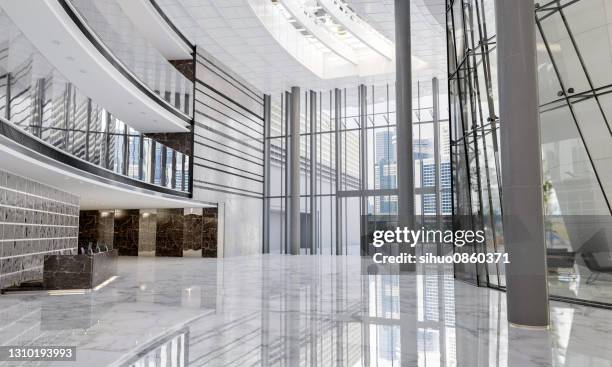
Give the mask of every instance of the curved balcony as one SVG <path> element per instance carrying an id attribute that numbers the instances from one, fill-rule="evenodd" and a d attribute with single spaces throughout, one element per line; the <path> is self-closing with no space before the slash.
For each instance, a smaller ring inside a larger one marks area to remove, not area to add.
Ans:
<path id="1" fill-rule="evenodd" d="M 130 121 L 131 126 L 143 133 L 164 132 L 188 132 L 192 118 L 193 83 L 182 74 L 139 34 L 116 2 L 107 0 L 97 1 L 42 0 L 33 2 L 17 2 L 9 0 L 0 0 L 0 6 L 20 30 L 57 70 L 85 94 L 104 106 L 121 120 Z"/>
<path id="2" fill-rule="evenodd" d="M 102 181 L 112 181 L 126 186 L 183 198 L 191 198 L 191 148 L 186 144 L 178 150 L 165 145 L 128 125 L 84 93 L 68 80 L 44 58 L 4 13 L 0 12 L 0 141 L 6 146 L 28 148 L 30 158 L 35 155 L 47 159 L 51 159 L 98 177 Z M 185 133 L 185 141 L 189 141 L 190 133 Z"/>
<path id="3" fill-rule="evenodd" d="M 142 36 L 149 42 L 168 60 L 176 60 L 191 59 L 192 57 L 194 46 L 173 23 L 154 0 L 116 0 L 123 11 L 137 29 Z"/>
<path id="4" fill-rule="evenodd" d="M 148 27 L 139 22 L 137 28 L 131 19 L 136 19 L 131 8 L 139 1 L 131 0 L 127 1 L 107 0 L 60 0 L 66 2 L 70 10 L 77 12 L 87 25 L 121 63 L 137 76 L 140 81 L 171 105 L 184 114 L 190 116 L 189 99 L 192 99 L 193 83 L 174 67 L 156 46 L 164 47 L 162 40 L 154 46 L 140 31 L 147 31 Z M 179 59 L 191 59 L 192 55 L 173 54 Z M 140 9 L 142 13 L 146 11 L 148 7 Z M 147 17 L 137 18 L 141 21 Z M 125 12 L 126 8 L 129 13 Z M 130 13 L 132 17 L 128 17 Z"/>

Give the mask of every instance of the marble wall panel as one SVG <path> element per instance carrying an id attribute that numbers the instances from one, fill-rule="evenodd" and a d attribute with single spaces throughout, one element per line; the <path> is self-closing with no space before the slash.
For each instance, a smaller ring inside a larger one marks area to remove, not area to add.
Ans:
<path id="1" fill-rule="evenodd" d="M 157 256 L 183 257 L 184 228 L 184 209 L 157 209 L 156 253 Z"/>
<path id="2" fill-rule="evenodd" d="M 170 60 L 169 62 L 187 78 L 193 82 L 195 81 L 195 61 L 192 59 L 188 59 L 184 60 Z"/>
<path id="3" fill-rule="evenodd" d="M 216 258 L 218 254 L 217 249 L 218 218 L 218 208 L 205 208 L 203 212 L 202 252 L 202 257 L 214 257 Z"/>
<path id="4" fill-rule="evenodd" d="M 138 240 L 138 256 L 155 256 L 156 233 L 157 229 L 157 210 L 143 209 L 140 212 L 140 216 Z"/>
<path id="5" fill-rule="evenodd" d="M 33 281 L 42 281 L 44 256 L 48 254 L 67 254 L 76 252 L 79 229 L 79 197 L 29 179 L 0 170 L 0 288 L 5 288 Z"/>
<path id="6" fill-rule="evenodd" d="M 114 210 L 114 248 L 116 248 L 121 256 L 138 256 L 139 224 L 140 211 L 137 209 L 132 209 L 128 210 Z"/>
<path id="7" fill-rule="evenodd" d="M 94 244 L 94 245 L 99 242 L 107 246 L 107 249 L 112 249 L 114 240 L 114 211 L 108 211 L 88 210 L 86 211 L 81 211 L 79 218 L 79 243 L 86 246 L 90 242 Z"/>
<path id="8" fill-rule="evenodd" d="M 186 213 L 184 217 L 184 233 L 183 250 L 184 256 L 196 256 L 201 257 L 203 233 L 203 218 L 200 213 L 194 214 Z"/>

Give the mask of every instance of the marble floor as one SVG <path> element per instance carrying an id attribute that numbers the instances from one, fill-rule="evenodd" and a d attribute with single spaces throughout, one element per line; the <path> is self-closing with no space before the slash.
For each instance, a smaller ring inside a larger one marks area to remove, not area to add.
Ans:
<path id="1" fill-rule="evenodd" d="M 132 257 L 120 257 L 118 278 L 101 289 L 91 292 L 45 292 L 0 295 L 0 345 L 74 345 L 77 349 L 77 362 L 26 362 L 22 366 L 269 366 L 570 366 L 612 366 L 612 311 L 553 302 L 551 310 L 552 327 L 549 331 L 517 329 L 507 325 L 505 293 L 485 288 L 479 288 L 453 280 L 452 269 L 429 265 L 414 274 L 379 274 L 357 257 L 299 256 L 265 255 L 225 259 Z M 0 361 L 0 366 L 19 365 Z"/>
<path id="2" fill-rule="evenodd" d="M 549 293 L 555 295 L 565 297 L 605 303 L 612 303 L 612 274 L 601 273 L 597 274 L 590 282 L 587 282 L 592 274 L 586 267 L 576 264 L 573 269 L 562 273 L 549 273 Z"/>

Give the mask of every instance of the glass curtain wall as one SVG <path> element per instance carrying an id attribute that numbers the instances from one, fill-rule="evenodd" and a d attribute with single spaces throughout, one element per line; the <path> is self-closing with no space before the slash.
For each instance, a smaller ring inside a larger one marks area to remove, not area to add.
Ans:
<path id="1" fill-rule="evenodd" d="M 60 150 L 91 163 L 131 178 L 185 192 L 189 191 L 188 183 L 189 157 L 181 153 L 154 141 L 128 126 L 78 90 L 55 69 L 47 61 L 26 39 L 4 13 L 0 12 L 0 88 L 0 116 L 36 137 Z M 153 147 L 166 150 L 166 160 L 157 159 Z M 156 172 L 163 172 L 168 179 L 163 182 L 155 182 Z"/>
<path id="2" fill-rule="evenodd" d="M 580 0 L 543 2 L 536 8 L 536 23 L 538 31 L 537 47 L 538 55 L 544 191 L 545 202 L 547 250 L 550 293 L 556 296 L 612 304 L 612 213 L 610 201 L 612 194 L 612 79 L 610 72 L 612 65 L 612 43 L 609 36 L 612 25 L 611 5 L 603 1 Z"/>
<path id="3" fill-rule="evenodd" d="M 534 16 L 537 29 L 538 72 L 545 223 L 550 296 L 558 299 L 586 301 L 596 304 L 612 304 L 612 220 L 610 200 L 612 193 L 612 96 L 612 78 L 609 72 L 612 66 L 612 43 L 609 38 L 612 22 L 609 4 L 601 1 L 583 0 L 557 0 L 536 3 Z M 473 251 L 503 251 L 503 234 L 501 230 L 500 178 L 498 151 L 499 120 L 497 116 L 497 93 L 494 0 L 447 0 L 447 15 L 451 133 L 451 147 L 455 218 L 457 227 L 484 229 L 487 234 L 487 247 Z M 481 284 L 504 287 L 503 268 L 489 268 L 455 268 L 456 276 Z"/>
<path id="4" fill-rule="evenodd" d="M 368 253 L 373 230 L 394 229 L 397 225 L 397 145 L 396 130 L 395 85 L 361 85 L 357 87 L 316 92 L 310 91 L 302 92 L 300 138 L 301 254 L 363 255 Z M 417 84 L 415 92 L 414 128 L 415 192 L 418 204 L 415 212 L 421 218 L 430 218 L 428 222 L 437 225 L 442 215 L 451 213 L 450 170 L 447 121 L 440 123 L 440 113 L 434 114 L 431 82 Z M 271 161 L 266 180 L 268 186 L 265 205 L 271 253 L 288 253 L 289 227 L 289 169 L 287 155 L 290 134 L 288 121 L 290 92 L 273 97 L 269 134 L 266 139 Z"/>
<path id="5" fill-rule="evenodd" d="M 455 247 L 455 251 L 471 253 L 480 252 L 504 252 L 503 233 L 501 217 L 502 212 L 500 191 L 501 185 L 501 174 L 499 160 L 499 128 L 497 91 L 494 0 L 447 0 L 447 24 L 449 87 L 450 145 L 453 191 L 453 226 L 455 230 L 466 229 L 484 230 L 486 240 L 483 245 L 467 245 L 461 248 Z M 472 264 L 456 264 L 455 269 L 456 277 L 476 284 L 505 287 L 504 264 L 476 265 Z"/>

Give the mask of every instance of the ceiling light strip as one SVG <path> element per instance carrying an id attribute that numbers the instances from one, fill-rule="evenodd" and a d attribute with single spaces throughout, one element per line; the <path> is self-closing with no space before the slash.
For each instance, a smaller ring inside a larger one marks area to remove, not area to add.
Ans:
<path id="1" fill-rule="evenodd" d="M 278 0 L 285 8 L 305 30 L 311 34 L 334 53 L 352 64 L 357 65 L 359 60 L 357 55 L 353 49 L 326 29 L 323 25 L 317 24 L 316 19 L 312 14 L 309 14 L 303 6 L 295 0 Z"/>
<path id="2" fill-rule="evenodd" d="M 337 0 L 318 0 L 319 4 L 323 7 L 326 12 L 334 18 L 337 22 L 343 26 L 354 36 L 373 50 L 389 60 L 393 59 L 395 55 L 394 47 L 394 43 L 357 16 L 353 11 L 349 9 L 347 5 Z"/>

